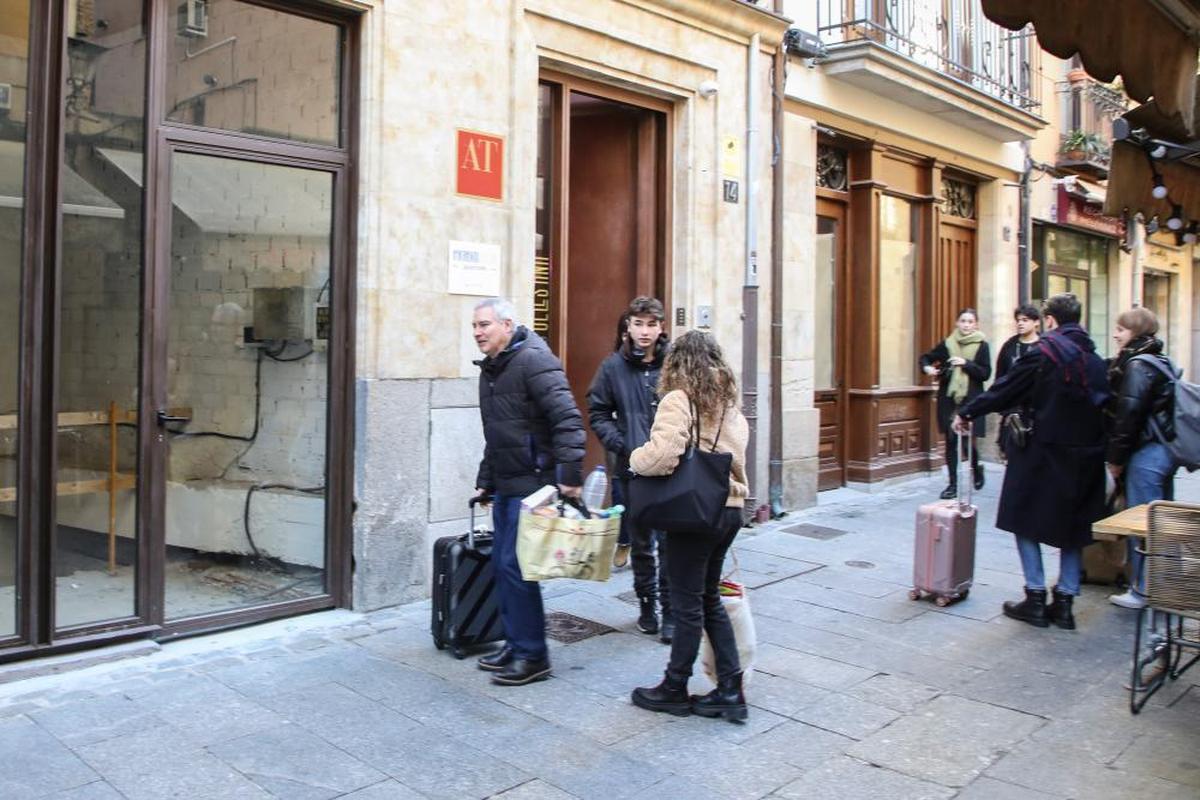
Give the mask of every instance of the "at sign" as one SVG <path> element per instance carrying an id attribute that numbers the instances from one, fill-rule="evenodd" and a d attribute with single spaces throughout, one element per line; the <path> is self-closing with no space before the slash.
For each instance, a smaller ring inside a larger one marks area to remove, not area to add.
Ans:
<path id="1" fill-rule="evenodd" d="M 504 140 L 500 137 L 459 129 L 457 133 L 457 146 L 456 191 L 460 194 L 501 201 L 503 195 L 503 174 Z"/>

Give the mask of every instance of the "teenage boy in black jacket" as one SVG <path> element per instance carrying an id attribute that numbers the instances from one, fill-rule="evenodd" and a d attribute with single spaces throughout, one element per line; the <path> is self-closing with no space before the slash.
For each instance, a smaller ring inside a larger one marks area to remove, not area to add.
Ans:
<path id="1" fill-rule="evenodd" d="M 606 449 L 616 457 L 615 487 L 622 496 L 628 497 L 629 454 L 648 440 L 658 402 L 657 387 L 660 370 L 668 347 L 668 337 L 664 330 L 665 310 L 660 300 L 640 295 L 631 302 L 625 314 L 627 321 L 622 345 L 602 362 L 587 394 L 590 426 Z M 661 641 L 670 643 L 675 626 L 670 612 L 666 566 L 666 539 L 655 531 L 634 526 L 627 514 L 622 517 L 623 532 L 631 542 L 634 585 L 640 604 L 638 627 L 645 634 L 660 634 Z M 657 611 L 659 601 L 662 606 L 662 623 L 660 627 Z M 658 564 L 655 568 L 655 541 L 658 546 Z"/>

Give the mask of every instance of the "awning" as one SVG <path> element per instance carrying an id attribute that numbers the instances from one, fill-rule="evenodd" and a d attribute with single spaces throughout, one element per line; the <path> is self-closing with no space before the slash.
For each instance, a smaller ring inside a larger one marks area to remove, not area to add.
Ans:
<path id="1" fill-rule="evenodd" d="M 985 16 L 1010 30 L 1020 30 L 1032 22 L 1041 47 L 1064 60 L 1078 53 L 1085 70 L 1094 78 L 1108 83 L 1121 75 L 1125 93 L 1142 104 L 1152 100 L 1157 114 L 1181 130 L 1192 131 L 1195 125 L 1198 48 L 1192 21 L 1200 18 L 1200 9 L 1193 0 L 1002 0 L 981 0 Z"/>
<path id="2" fill-rule="evenodd" d="M 1188 162 L 1156 161 L 1153 169 L 1143 149 L 1125 142 L 1114 142 L 1111 167 L 1104 210 L 1106 214 L 1117 216 L 1126 210 L 1131 214 L 1141 212 L 1147 221 L 1157 215 L 1163 224 L 1172 213 L 1172 204 L 1181 204 L 1185 221 L 1200 220 L 1200 171 Z M 1151 193 L 1154 187 L 1153 170 L 1156 168 L 1170 194 L 1169 199 L 1155 199 Z"/>
<path id="3" fill-rule="evenodd" d="M 120 219 L 125 217 L 124 209 L 70 168 L 64 166 L 61 174 L 62 188 L 63 214 Z M 19 208 L 24 207 L 24 194 L 23 189 L 25 162 L 25 145 L 22 141 L 0 141 L 0 207 Z"/>

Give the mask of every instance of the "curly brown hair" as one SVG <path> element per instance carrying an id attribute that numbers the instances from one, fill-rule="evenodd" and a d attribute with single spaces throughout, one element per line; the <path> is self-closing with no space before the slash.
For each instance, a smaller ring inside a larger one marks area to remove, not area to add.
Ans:
<path id="1" fill-rule="evenodd" d="M 682 390 L 698 408 L 701 418 L 713 419 L 720 416 L 727 408 L 736 404 L 738 396 L 737 383 L 733 372 L 724 359 L 721 348 L 710 334 L 691 329 L 672 343 L 661 372 L 658 388 L 659 395 L 663 396 L 674 390 Z"/>

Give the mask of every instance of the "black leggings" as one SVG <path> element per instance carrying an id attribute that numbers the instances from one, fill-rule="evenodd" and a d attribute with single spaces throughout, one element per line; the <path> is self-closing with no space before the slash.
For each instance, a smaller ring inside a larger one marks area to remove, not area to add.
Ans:
<path id="1" fill-rule="evenodd" d="M 670 556 L 667 561 L 672 611 L 676 626 L 672 641 L 668 672 L 673 679 L 685 681 L 691 674 L 698 654 L 702 631 L 707 632 L 714 649 L 718 679 L 730 679 L 741 671 L 733 629 L 720 598 L 718 589 L 725 556 L 742 525 L 742 508 L 726 508 L 717 530 L 677 533 L 668 533 Z"/>
<path id="2" fill-rule="evenodd" d="M 945 436 L 945 455 L 946 463 L 949 474 L 949 484 L 957 485 L 959 458 L 959 437 L 952 431 Z M 979 466 L 979 454 L 978 439 L 972 433 L 972 450 L 971 454 L 972 470 L 972 481 Z"/>

